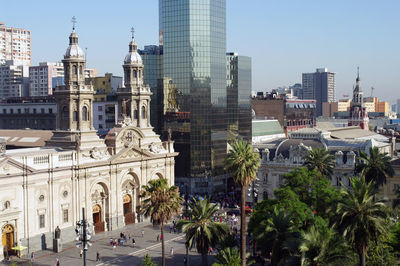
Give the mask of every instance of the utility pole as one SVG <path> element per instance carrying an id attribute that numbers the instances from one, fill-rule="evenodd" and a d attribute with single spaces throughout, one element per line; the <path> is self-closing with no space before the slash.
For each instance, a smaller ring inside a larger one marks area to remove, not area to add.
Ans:
<path id="1" fill-rule="evenodd" d="M 82 208 L 82 229 L 83 233 L 82 237 L 83 253 L 83 265 L 86 266 L 86 254 L 87 246 L 86 227 L 85 212 L 85 208 Z"/>

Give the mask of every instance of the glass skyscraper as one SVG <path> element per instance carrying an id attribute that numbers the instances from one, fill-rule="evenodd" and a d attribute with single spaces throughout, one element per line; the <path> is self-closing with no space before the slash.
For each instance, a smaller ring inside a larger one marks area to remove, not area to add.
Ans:
<path id="1" fill-rule="evenodd" d="M 163 83 L 166 101 L 163 130 L 171 128 L 176 150 L 180 153 L 176 160 L 176 177 L 207 177 L 223 174 L 227 148 L 227 125 L 228 121 L 227 106 L 226 63 L 226 0 L 159 0 L 159 9 L 160 43 L 163 47 Z"/>

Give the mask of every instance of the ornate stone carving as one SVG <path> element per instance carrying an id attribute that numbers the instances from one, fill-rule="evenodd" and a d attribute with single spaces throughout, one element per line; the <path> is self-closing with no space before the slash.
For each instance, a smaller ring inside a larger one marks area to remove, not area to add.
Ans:
<path id="1" fill-rule="evenodd" d="M 149 148 L 150 152 L 157 154 L 159 154 L 166 151 L 163 147 L 162 144 L 163 143 L 152 143 Z"/>
<path id="2" fill-rule="evenodd" d="M 128 151 L 120 157 L 123 159 L 128 158 L 133 158 L 140 157 L 140 153 L 137 152 L 133 150 L 130 150 Z"/>

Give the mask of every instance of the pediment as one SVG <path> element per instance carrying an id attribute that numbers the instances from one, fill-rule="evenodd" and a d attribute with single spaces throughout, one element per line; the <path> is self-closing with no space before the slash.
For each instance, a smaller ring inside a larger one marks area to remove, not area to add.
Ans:
<path id="1" fill-rule="evenodd" d="M 151 156 L 152 155 L 136 146 L 131 146 L 123 149 L 115 155 L 111 157 L 111 161 L 113 162 L 118 161 L 122 161 L 132 159 L 136 159 L 141 158 L 143 159 L 151 157 Z"/>
<path id="2" fill-rule="evenodd" d="M 9 157 L 4 157 L 6 158 L 0 159 L 0 175 L 13 175 L 21 173 L 24 171 L 24 166 L 19 162 Z M 30 167 L 25 166 L 25 169 L 29 172 L 31 173 L 34 172 L 34 169 Z"/>

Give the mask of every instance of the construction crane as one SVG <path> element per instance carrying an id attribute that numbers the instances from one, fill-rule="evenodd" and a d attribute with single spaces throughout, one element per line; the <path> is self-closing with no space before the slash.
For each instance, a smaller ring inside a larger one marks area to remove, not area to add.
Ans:
<path id="1" fill-rule="evenodd" d="M 369 97 L 373 97 L 373 95 L 374 87 L 371 87 L 371 96 Z"/>

